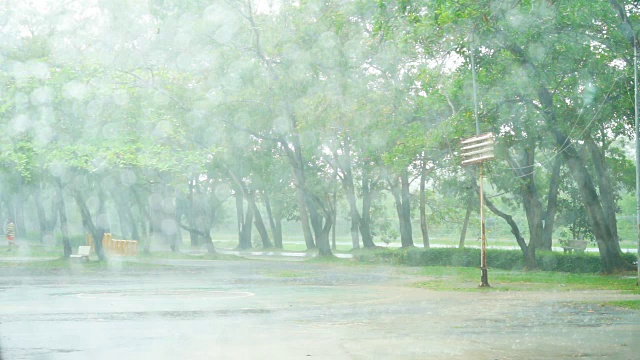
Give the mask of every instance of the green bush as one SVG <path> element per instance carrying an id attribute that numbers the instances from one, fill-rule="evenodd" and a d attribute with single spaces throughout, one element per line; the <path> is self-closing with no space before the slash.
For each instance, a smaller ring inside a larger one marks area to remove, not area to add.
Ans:
<path id="1" fill-rule="evenodd" d="M 412 266 L 441 266 L 480 267 L 480 249 L 439 248 L 429 249 L 410 248 L 408 249 L 389 249 L 368 253 L 364 252 L 354 256 L 357 261 L 364 262 L 385 263 Z M 597 273 L 601 271 L 600 257 L 597 253 L 567 254 L 545 251 L 538 251 L 535 256 L 539 270 L 575 273 Z M 521 250 L 505 250 L 487 249 L 487 267 L 509 270 L 524 268 L 524 260 Z M 624 253 L 623 258 L 632 265 L 637 259 L 635 254 Z"/>

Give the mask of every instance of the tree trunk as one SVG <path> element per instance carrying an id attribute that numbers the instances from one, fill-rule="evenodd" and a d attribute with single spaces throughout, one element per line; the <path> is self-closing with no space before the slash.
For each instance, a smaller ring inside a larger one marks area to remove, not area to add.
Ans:
<path id="1" fill-rule="evenodd" d="M 331 248 L 334 252 L 335 251 L 337 250 L 336 237 L 336 228 L 335 224 L 337 223 L 337 211 L 332 214 L 334 215 L 333 216 L 332 221 L 334 225 L 332 228 L 331 241 Z M 332 205 L 334 209 L 337 209 L 337 191 L 335 183 L 334 182 L 334 186 L 332 196 L 332 201 L 333 205 Z"/>
<path id="2" fill-rule="evenodd" d="M 161 204 L 160 195 L 154 191 L 148 200 L 149 206 L 149 250 L 152 243 L 159 244 L 157 243 L 162 243 L 163 246 L 166 245 L 166 239 L 162 236 L 160 228 L 160 224 L 161 214 L 160 210 Z"/>
<path id="3" fill-rule="evenodd" d="M 500 217 L 504 219 L 510 227 L 511 231 L 515 238 L 517 243 L 521 250 L 525 259 L 527 258 L 528 248 L 525 240 L 522 236 L 517 225 L 511 216 L 499 210 L 485 195 L 484 200 L 485 205 L 495 214 Z M 472 185 L 478 195 L 479 195 L 479 187 L 474 177 L 472 180 Z"/>
<path id="4" fill-rule="evenodd" d="M 24 215 L 24 185 L 22 184 L 22 180 L 19 181 L 18 186 L 16 191 L 10 198 L 8 209 L 9 214 L 8 218 L 12 218 L 15 225 L 15 236 L 18 238 L 24 238 L 27 233 L 25 228 Z"/>
<path id="5" fill-rule="evenodd" d="M 181 223 L 182 215 L 178 210 L 176 206 L 172 209 L 174 210 L 173 216 L 174 216 L 173 222 L 175 227 L 175 233 L 173 237 L 173 243 L 176 250 L 174 251 L 179 251 L 183 243 L 182 232 L 178 224 L 180 224 Z"/>
<path id="6" fill-rule="evenodd" d="M 235 192 L 236 214 L 236 218 L 238 237 L 238 249 L 246 249 L 246 242 L 244 239 L 244 232 L 243 228 L 245 223 L 244 214 L 244 205 L 243 196 L 240 191 L 236 188 Z"/>
<path id="7" fill-rule="evenodd" d="M 204 238 L 204 243 L 207 250 L 209 254 L 215 254 L 215 248 L 212 240 L 211 233 L 211 229 L 213 226 L 213 222 L 216 217 L 217 210 L 217 206 L 211 206 L 215 203 L 212 199 L 216 196 L 211 193 L 208 203 L 207 200 L 200 202 L 199 206 L 200 212 L 197 223 L 199 223 L 201 227 L 202 231 L 198 234 L 200 238 Z M 250 235 L 251 225 L 251 221 L 249 218 L 249 233 L 248 238 L 251 239 L 251 233 Z"/>
<path id="8" fill-rule="evenodd" d="M 281 249 L 283 248 L 282 233 L 281 218 L 275 218 L 272 210 L 271 203 L 269 196 L 265 192 L 264 196 L 265 200 L 265 205 L 267 213 L 269 220 L 270 226 L 274 239 L 274 243 L 275 247 Z"/>
<path id="9" fill-rule="evenodd" d="M 127 218 L 129 222 L 130 235 L 130 239 L 133 240 L 139 241 L 141 240 L 140 235 L 138 231 L 138 225 L 134 216 L 132 210 L 130 206 L 125 206 L 124 209 Z"/>
<path id="10" fill-rule="evenodd" d="M 592 180 L 580 155 L 576 150 L 572 142 L 556 128 L 553 132 L 557 145 L 565 147 L 562 155 L 577 185 L 589 217 L 592 230 L 598 244 L 602 265 L 602 271 L 607 274 L 621 271 L 630 267 L 630 265 L 625 263 L 620 253 L 619 246 L 610 229 L 596 191 Z"/>
<path id="11" fill-rule="evenodd" d="M 62 240 L 64 256 L 65 258 L 69 258 L 72 253 L 72 249 L 71 244 L 69 239 L 68 228 L 68 224 L 64 199 L 62 185 L 58 178 L 56 181 L 56 202 L 60 223 L 60 228 L 62 236 Z"/>
<path id="12" fill-rule="evenodd" d="M 375 244 L 372 237 L 371 230 L 371 214 L 372 198 L 373 196 L 371 186 L 371 181 L 368 167 L 364 165 L 362 173 L 362 215 L 360 221 L 359 227 L 362 238 L 363 246 L 366 248 L 374 248 Z"/>
<path id="13" fill-rule="evenodd" d="M 199 229 L 192 228 L 181 223 L 179 223 L 180 228 L 185 230 L 191 233 L 194 233 L 205 240 L 203 242 L 209 254 L 214 254 L 216 253 L 215 249 L 210 232 L 211 224 L 207 223 L 203 223 L 203 232 Z"/>
<path id="14" fill-rule="evenodd" d="M 282 138 L 279 142 L 281 147 L 285 153 L 292 169 L 294 183 L 296 190 L 296 198 L 305 242 L 307 250 L 315 248 L 316 246 L 310 224 L 310 220 L 309 209 L 307 209 L 307 195 L 306 181 L 304 173 L 304 164 L 301 151 L 299 135 L 295 131 L 292 135 L 292 139 L 291 143 Z M 292 129 L 297 129 L 297 123 L 293 114 L 290 115 Z"/>
<path id="15" fill-rule="evenodd" d="M 300 137 L 298 133 L 298 125 L 296 116 L 289 108 L 289 116 L 291 121 L 292 129 L 293 129 L 291 145 L 293 146 L 293 149 L 289 148 L 287 153 L 293 155 L 291 159 L 293 162 L 294 177 L 297 187 L 300 191 L 298 197 L 299 206 L 301 206 L 300 211 L 300 217 L 302 224 L 305 241 L 308 249 L 315 248 L 317 244 L 314 240 L 309 221 L 309 209 L 304 208 L 307 203 L 307 197 L 309 196 L 304 169 L 305 164 L 302 153 L 302 147 L 300 143 Z M 289 107 L 289 103 L 287 101 L 287 107 Z"/>
<path id="16" fill-rule="evenodd" d="M 143 202 L 139 194 L 134 188 L 130 188 L 130 193 L 139 211 L 140 218 L 141 240 L 143 240 L 142 247 L 143 253 L 148 254 L 150 253 L 151 237 L 151 229 L 152 227 L 150 209 L 148 208 L 149 202 Z"/>
<path id="17" fill-rule="evenodd" d="M 308 199 L 308 205 L 310 218 L 314 233 L 319 253 L 319 256 L 332 256 L 332 253 L 329 238 L 330 232 L 333 225 L 332 218 L 333 220 L 333 213 L 334 209 L 330 208 L 328 209 L 324 207 L 321 200 L 315 196 Z M 322 214 L 319 214 L 321 210 Z"/>
<path id="18" fill-rule="evenodd" d="M 191 231 L 189 233 L 190 245 L 192 249 L 197 249 L 200 245 L 200 240 L 199 236 L 195 233 Z M 195 225 L 193 223 L 189 223 L 189 226 L 192 227 Z"/>
<path id="19" fill-rule="evenodd" d="M 321 235 L 323 220 L 322 216 L 320 214 L 319 210 L 310 195 L 306 202 L 306 206 L 309 212 L 309 217 L 310 223 L 314 233 L 314 237 L 316 242 L 316 246 L 319 246 L 318 241 L 319 241 L 318 236 Z"/>
<path id="20" fill-rule="evenodd" d="M 51 234 L 47 234 L 47 221 L 45 212 L 44 207 L 42 203 L 42 198 L 40 186 L 39 184 L 36 184 L 34 194 L 34 199 L 39 226 L 40 234 L 39 240 L 42 245 L 44 237 Z"/>
<path id="21" fill-rule="evenodd" d="M 131 236 L 132 231 L 130 229 L 131 221 L 128 216 L 131 214 L 130 207 L 123 200 L 117 189 L 111 192 L 111 196 L 116 207 L 118 215 L 118 219 L 120 226 L 120 234 L 123 239 L 131 239 L 132 235 Z"/>
<path id="22" fill-rule="evenodd" d="M 555 220 L 557 207 L 557 201 L 560 182 L 560 172 L 562 164 L 562 157 L 557 156 L 554 161 L 549 187 L 547 201 L 547 209 L 544 217 L 545 221 L 544 225 L 542 242 L 541 247 L 542 249 L 551 251 L 553 246 L 552 241 L 552 236 L 555 224 Z"/>
<path id="23" fill-rule="evenodd" d="M 57 222 L 59 213 L 55 196 L 51 203 L 50 219 L 47 219 L 46 212 L 43 205 L 42 195 L 40 185 L 36 185 L 34 195 L 34 200 L 39 224 L 40 236 L 40 243 L 51 244 L 55 244 L 54 230 Z"/>
<path id="24" fill-rule="evenodd" d="M 171 193 L 167 185 L 163 187 L 163 219 L 161 223 L 161 229 L 163 234 L 167 240 L 172 251 L 175 252 L 179 252 L 182 243 L 180 229 L 178 225 L 179 223 L 176 211 L 176 200 L 175 193 Z"/>
<path id="25" fill-rule="evenodd" d="M 235 184 L 236 191 L 242 194 L 247 201 L 248 207 L 253 215 L 254 223 L 262 241 L 263 248 L 271 248 L 273 246 L 270 240 L 260 212 L 255 200 L 255 191 L 248 189 L 242 180 L 232 170 L 227 168 L 227 172 Z M 243 205 L 241 199 L 237 195 L 236 200 L 236 206 L 238 214 L 238 219 L 241 219 L 242 209 Z M 250 245 L 248 246 L 251 247 L 251 239 L 249 239 L 249 244 L 245 243 L 244 246 Z M 247 224 L 244 224 L 242 230 L 246 230 L 243 228 Z M 251 226 L 250 222 L 247 226 Z"/>
<path id="26" fill-rule="evenodd" d="M 516 162 L 509 154 L 506 158 L 521 183 L 518 187 L 524 208 L 528 226 L 530 238 L 525 255 L 525 263 L 527 268 L 534 269 L 537 267 L 535 254 L 536 250 L 542 242 L 543 225 L 542 224 L 543 214 L 542 205 L 538 198 L 534 175 L 535 157 L 535 143 L 530 143 L 521 151 L 522 155 L 521 162 Z"/>
<path id="27" fill-rule="evenodd" d="M 406 241 L 402 241 L 403 247 L 414 247 L 412 232 L 411 216 L 410 203 L 410 192 L 408 175 L 408 171 L 405 169 L 401 175 L 401 194 L 402 202 L 403 222 L 405 229 Z"/>
<path id="28" fill-rule="evenodd" d="M 188 224 L 190 229 L 194 229 L 197 227 L 196 222 L 197 213 L 198 213 L 196 201 L 194 195 L 195 191 L 195 187 L 197 184 L 197 179 L 195 176 L 194 179 L 190 179 L 189 182 L 187 200 L 189 205 L 188 218 Z M 192 249 L 197 249 L 200 245 L 200 238 L 197 232 L 189 230 L 190 241 L 190 245 Z"/>
<path id="29" fill-rule="evenodd" d="M 215 249 L 210 232 L 210 230 L 206 230 L 204 236 L 204 243 L 208 253 L 210 254 L 214 254 L 216 253 Z"/>
<path id="30" fill-rule="evenodd" d="M 136 207 L 140 205 L 136 201 L 132 201 L 130 198 L 134 196 L 130 187 L 122 190 L 123 194 L 115 190 L 112 195 L 117 207 L 120 221 L 121 232 L 124 239 L 129 239 L 139 241 L 141 240 L 138 228 L 140 224 L 138 224 L 132 210 L 132 206 L 135 202 Z"/>
<path id="31" fill-rule="evenodd" d="M 523 191 L 522 197 L 529 229 L 530 239 L 525 256 L 525 261 L 527 268 L 532 269 L 537 268 L 535 253 L 539 243 L 542 241 L 542 208 L 541 204 L 535 195 L 535 191 L 530 188 L 534 185 L 527 185 Z"/>
<path id="32" fill-rule="evenodd" d="M 356 198 L 352 180 L 351 179 L 351 184 L 345 184 L 345 189 L 346 195 L 349 205 L 350 211 L 351 225 L 350 229 L 352 244 L 353 249 L 360 249 L 359 228 L 361 221 L 359 212 L 357 208 L 357 200 Z"/>
<path id="33" fill-rule="evenodd" d="M 153 188 L 153 192 L 149 198 L 149 202 L 150 216 L 149 220 L 152 226 L 151 238 L 161 242 L 164 246 L 168 246 L 173 252 L 178 252 L 180 245 L 177 241 L 177 234 L 179 226 L 176 222 L 176 216 L 175 197 L 168 186 L 169 180 L 166 180 L 161 183 L 156 184 Z"/>
<path id="34" fill-rule="evenodd" d="M 404 242 L 406 238 L 405 233 L 406 229 L 403 225 L 403 218 L 404 214 L 403 213 L 402 202 L 400 194 L 400 190 L 396 179 L 390 188 L 392 194 L 394 198 L 394 202 L 398 219 L 398 223 L 402 246 L 404 247 Z"/>
<path id="35" fill-rule="evenodd" d="M 459 241 L 459 248 L 464 248 L 465 240 L 469 222 L 471 211 L 472 213 L 472 203 L 473 202 L 469 201 L 467 207 L 463 224 Z"/>
<path id="36" fill-rule="evenodd" d="M 405 191 L 408 191 L 408 175 L 405 169 L 399 179 L 395 180 L 391 186 L 391 190 L 395 200 L 396 210 L 399 222 L 399 227 L 401 239 L 401 246 L 404 248 L 414 246 L 412 236 L 412 231 L 410 215 L 410 206 L 408 202 L 409 200 Z"/>
<path id="37" fill-rule="evenodd" d="M 253 210 L 251 206 L 247 206 L 246 213 L 244 217 L 244 222 L 242 228 L 242 236 L 241 240 L 242 242 L 241 249 L 249 249 L 253 247 L 252 238 L 252 230 L 253 226 L 254 218 Z"/>
<path id="38" fill-rule="evenodd" d="M 301 224 L 303 230 L 303 234 L 307 250 L 315 248 L 316 246 L 311 229 L 309 215 L 305 199 L 305 190 L 298 188 L 296 190 L 296 197 L 298 204 Z"/>
<path id="39" fill-rule="evenodd" d="M 331 229 L 333 225 L 332 222 L 331 217 L 328 218 L 325 218 L 325 223 L 323 227 L 321 232 L 316 236 L 318 249 L 319 253 L 319 256 L 333 256 L 330 246 L 329 236 Z"/>
<path id="40" fill-rule="evenodd" d="M 552 95 L 546 87 L 540 86 L 538 97 L 542 105 L 545 115 L 545 119 L 551 128 L 556 145 L 560 148 L 564 150 L 560 152 L 576 183 L 587 211 L 591 227 L 599 249 L 602 266 L 603 273 L 614 273 L 631 267 L 630 264 L 626 264 L 623 259 L 616 240 L 613 235 L 607 221 L 594 185 L 591 177 L 587 170 L 582 158 L 575 148 L 572 141 L 556 127 L 557 120 L 555 114 Z"/>
<path id="41" fill-rule="evenodd" d="M 583 160 L 570 139 L 560 131 L 553 101 L 553 95 L 542 83 L 538 89 L 538 97 L 544 117 L 561 155 L 565 161 L 576 183 L 584 203 L 594 235 L 598 244 L 603 273 L 612 273 L 633 267 L 624 262 L 615 239 L 609 227 L 597 193 L 591 177 L 586 168 Z M 510 45 L 505 48 L 512 53 L 523 65 L 529 66 L 535 71 L 535 66 L 529 60 L 525 51 L 517 46 Z"/>
<path id="42" fill-rule="evenodd" d="M 94 223 L 90 212 L 84 199 L 84 198 L 80 192 L 76 190 L 73 195 L 80 212 L 81 217 L 84 229 L 92 236 L 94 245 L 95 252 L 98 257 L 99 261 L 106 261 L 107 259 L 102 246 L 102 240 L 106 231 L 100 227 L 101 222 Z M 103 207 L 100 205 L 99 209 Z"/>
<path id="43" fill-rule="evenodd" d="M 282 249 L 283 247 L 282 223 L 282 219 L 278 217 L 275 220 L 275 228 L 274 233 L 278 236 L 274 235 L 274 240 L 276 248 L 278 248 Z"/>
<path id="44" fill-rule="evenodd" d="M 423 152 L 423 158 L 421 164 L 420 183 L 419 190 L 420 194 L 419 195 L 420 205 L 419 205 L 421 229 L 424 249 L 430 248 L 430 241 L 429 237 L 427 220 L 426 211 L 426 178 L 427 178 L 425 154 Z"/>
<path id="45" fill-rule="evenodd" d="M 107 213 L 106 206 L 105 192 L 100 188 L 98 190 L 98 199 L 99 199 L 97 208 L 96 213 L 95 222 L 97 227 L 101 229 L 106 233 L 111 233 L 110 220 Z"/>
<path id="46" fill-rule="evenodd" d="M 179 228 L 185 230 L 194 236 L 196 236 L 200 239 L 202 239 L 202 244 L 206 247 L 208 254 L 216 254 L 215 247 L 212 240 L 211 233 L 213 214 L 208 213 L 206 206 L 207 200 L 202 198 L 202 196 L 192 197 L 193 202 L 189 211 L 192 214 L 189 226 L 183 224 L 181 221 L 177 220 Z M 238 237 L 242 237 L 241 233 Z"/>
<path id="47" fill-rule="evenodd" d="M 342 155 L 339 155 L 337 151 L 334 151 L 334 157 L 343 174 L 342 179 L 343 188 L 349 207 L 351 224 L 350 231 L 352 242 L 352 249 L 360 249 L 359 229 L 360 221 L 360 215 L 357 206 L 357 200 L 355 192 L 354 180 L 353 176 L 350 143 L 348 138 L 343 140 Z"/>
<path id="48" fill-rule="evenodd" d="M 274 247 L 270 240 L 266 227 L 264 223 L 260 212 L 255 200 L 255 192 L 249 192 L 247 199 L 254 215 L 254 224 L 260 236 L 262 241 L 262 245 L 264 249 L 268 249 Z"/>
<path id="49" fill-rule="evenodd" d="M 617 229 L 615 190 L 608 175 L 609 170 L 606 163 L 606 156 L 605 158 L 606 147 L 604 144 L 601 150 L 591 136 L 587 134 L 586 143 L 590 152 L 596 175 L 601 202 L 605 217 L 605 221 L 607 222 L 615 243 L 620 252 L 619 239 Z"/>
<path id="50" fill-rule="evenodd" d="M 27 233 L 26 231 L 24 213 L 24 185 L 20 180 L 17 191 L 13 197 L 13 212 L 12 216 L 16 226 L 15 231 L 15 236 L 18 238 L 25 238 Z"/>
<path id="51" fill-rule="evenodd" d="M 150 254 L 151 251 L 150 251 L 152 243 L 154 239 L 154 230 L 153 228 L 154 226 L 152 221 L 147 220 L 143 230 L 144 232 L 145 240 L 143 246 L 143 253 L 148 254 Z"/>

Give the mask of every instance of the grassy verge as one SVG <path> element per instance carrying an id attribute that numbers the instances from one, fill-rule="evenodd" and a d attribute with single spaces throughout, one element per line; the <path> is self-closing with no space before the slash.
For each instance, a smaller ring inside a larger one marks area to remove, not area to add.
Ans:
<path id="1" fill-rule="evenodd" d="M 7 246 L 0 246 L 0 260 L 8 258 L 19 257 L 31 257 L 35 258 L 50 257 L 57 257 L 63 254 L 62 246 L 58 249 L 49 249 L 43 246 L 39 245 L 34 245 L 28 246 L 23 244 L 16 248 L 12 248 L 10 252 Z"/>
<path id="2" fill-rule="evenodd" d="M 397 265 L 420 266 L 439 266 L 480 267 L 480 249 L 437 248 L 427 249 L 412 248 L 410 249 L 384 249 L 354 253 L 354 258 L 360 262 L 369 263 L 384 263 Z M 597 273 L 601 271 L 601 261 L 599 255 L 595 253 L 571 254 L 565 254 L 557 252 L 543 251 L 537 251 L 536 256 L 537 265 L 540 270 L 574 273 Z M 517 250 L 508 250 L 488 249 L 487 254 L 487 262 L 490 267 L 507 270 L 524 270 L 524 261 L 522 253 Z M 636 261 L 636 255 L 626 253 L 621 255 L 630 265 Z"/>
<path id="3" fill-rule="evenodd" d="M 196 254 L 192 254 L 184 252 L 177 252 L 164 251 L 160 252 L 141 253 L 133 259 L 148 260 L 237 260 L 243 258 L 233 255 L 229 255 L 218 253 L 210 254 L 206 253 Z"/>
<path id="4" fill-rule="evenodd" d="M 150 263 L 127 260 L 116 259 L 105 262 L 100 262 L 93 260 L 88 261 L 80 259 L 66 259 L 62 257 L 54 260 L 32 261 L 22 261 L 0 262 L 0 269 L 22 271 L 30 273 L 44 273 L 69 272 L 99 272 L 115 270 L 117 271 L 138 270 L 148 270 L 153 269 L 164 268 L 167 266 Z"/>
<path id="5" fill-rule="evenodd" d="M 306 263 L 319 264 L 326 264 L 347 265 L 357 265 L 359 264 L 351 259 L 340 258 L 333 256 L 316 256 L 305 260 Z"/>
<path id="6" fill-rule="evenodd" d="M 279 271 L 277 272 L 267 272 L 265 275 L 269 277 L 274 278 L 291 279 L 306 278 L 314 274 L 313 273 L 312 271 Z"/>
<path id="7" fill-rule="evenodd" d="M 640 294 L 640 290 L 636 284 L 637 279 L 631 276 L 604 276 L 593 274 L 577 274 L 543 271 L 527 271 L 492 269 L 488 270 L 490 288 L 486 289 L 477 288 L 480 281 L 480 269 L 455 267 L 425 267 L 422 274 L 430 279 L 429 280 L 418 282 L 414 286 L 427 289 L 449 291 L 566 291 L 589 290 L 604 290 L 621 291 L 634 294 Z"/>
<path id="8" fill-rule="evenodd" d="M 40 259 L 36 256 L 25 257 L 24 260 L 6 261 L 0 261 L 0 269 L 19 271 L 23 271 L 31 273 L 66 272 L 71 271 L 71 272 L 116 271 L 133 271 L 140 270 L 170 268 L 170 264 L 155 263 L 154 260 L 241 260 L 245 259 L 234 255 L 219 254 L 219 253 L 214 254 L 190 255 L 185 253 L 167 252 L 154 252 L 147 254 L 141 253 L 134 257 L 122 257 L 114 256 L 108 257 L 107 261 L 97 261 L 95 254 L 90 255 L 90 260 L 78 259 L 66 259 L 58 255 L 57 259 Z"/>
<path id="9" fill-rule="evenodd" d="M 640 310 L 640 300 L 624 300 L 620 301 L 611 301 L 603 303 L 601 304 L 607 306 L 611 306 L 634 310 Z"/>
<path id="10" fill-rule="evenodd" d="M 302 242 L 298 243 L 290 243 L 288 242 L 284 244 L 282 249 L 276 249 L 282 251 L 308 251 L 303 240 Z M 214 241 L 214 246 L 218 248 L 229 249 L 235 249 L 238 245 L 238 241 Z M 349 251 L 353 248 L 350 245 L 338 244 L 336 245 L 337 251 Z M 257 251 L 263 250 L 258 243 L 252 250 Z M 269 251 L 276 250 L 275 247 L 271 249 L 266 249 Z"/>

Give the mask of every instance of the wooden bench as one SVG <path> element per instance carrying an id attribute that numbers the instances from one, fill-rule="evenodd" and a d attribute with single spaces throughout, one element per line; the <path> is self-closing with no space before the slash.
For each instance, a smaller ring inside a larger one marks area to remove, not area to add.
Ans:
<path id="1" fill-rule="evenodd" d="M 91 250 L 91 246 L 80 246 L 79 245 L 77 254 L 73 254 L 69 256 L 72 258 L 83 258 L 87 260 L 89 259 L 90 252 Z"/>
<path id="2" fill-rule="evenodd" d="M 584 253 L 588 245 L 588 241 L 580 240 L 567 240 L 569 241 L 562 242 L 562 247 L 564 251 L 564 253 L 572 253 L 574 250 L 578 253 Z"/>

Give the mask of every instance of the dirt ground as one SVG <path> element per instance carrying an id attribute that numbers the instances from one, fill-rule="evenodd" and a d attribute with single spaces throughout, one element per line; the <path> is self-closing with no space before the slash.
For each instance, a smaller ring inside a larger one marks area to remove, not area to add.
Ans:
<path id="1" fill-rule="evenodd" d="M 5 271 L 0 276 L 0 345 L 3 359 L 327 359 L 640 359 L 640 312 L 602 305 L 603 301 L 640 298 L 636 296 L 604 291 L 567 291 L 549 292 L 505 291 L 443 292 L 410 287 L 411 282 L 429 281 L 410 268 L 367 266 L 349 266 L 252 260 L 240 261 L 165 261 L 166 266 L 120 271 L 117 264 L 107 272 L 86 271 L 80 261 L 72 271 L 26 273 L 18 268 Z"/>

